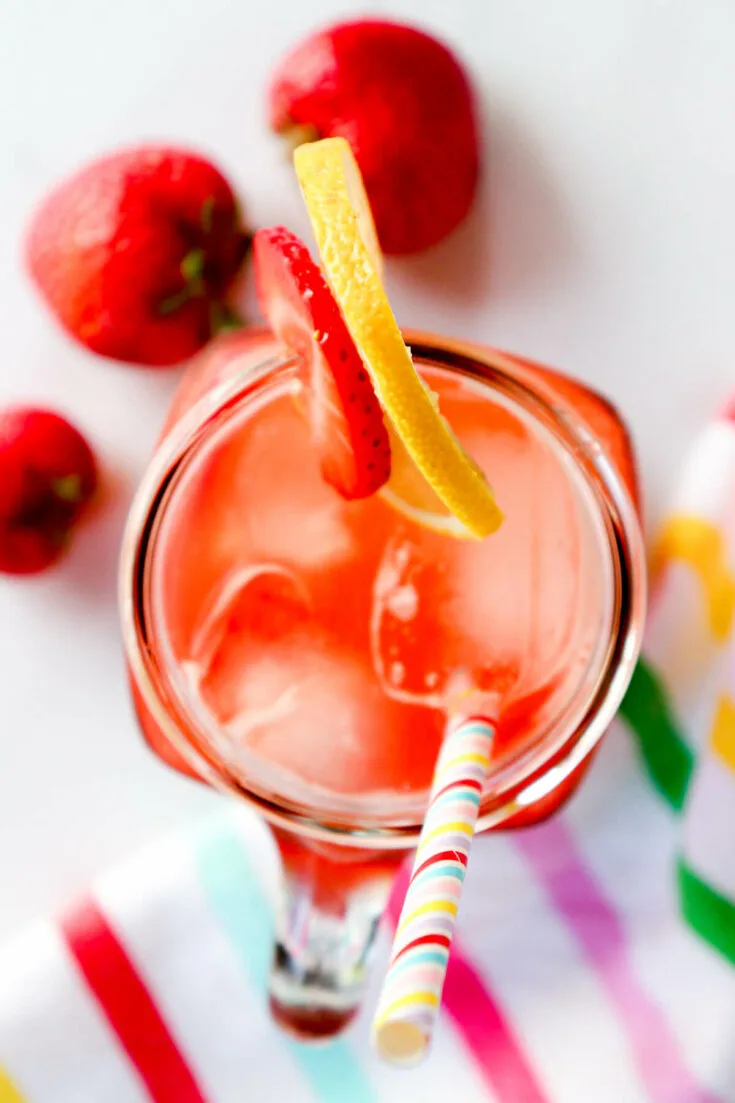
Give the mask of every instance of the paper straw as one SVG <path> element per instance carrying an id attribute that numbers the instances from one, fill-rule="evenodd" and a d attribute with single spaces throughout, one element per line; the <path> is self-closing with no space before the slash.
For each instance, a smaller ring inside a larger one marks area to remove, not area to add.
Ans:
<path id="1" fill-rule="evenodd" d="M 373 1041 L 380 1056 L 393 1065 L 410 1066 L 419 1063 L 428 1050 L 438 1012 L 468 857 L 480 806 L 482 790 L 489 768 L 494 726 L 486 720 L 475 717 L 462 722 L 447 734 L 437 761 L 428 806 L 417 849 L 412 872 L 396 932 L 390 961 L 373 1024 Z"/>

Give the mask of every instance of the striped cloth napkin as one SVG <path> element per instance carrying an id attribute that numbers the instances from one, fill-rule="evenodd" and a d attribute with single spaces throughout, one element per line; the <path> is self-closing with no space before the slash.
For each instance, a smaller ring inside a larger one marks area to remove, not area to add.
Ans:
<path id="1" fill-rule="evenodd" d="M 418 1069 L 403 1073 L 381 1065 L 369 1051 L 369 1025 L 406 877 L 394 895 L 379 942 L 374 983 L 362 1016 L 342 1039 L 322 1048 L 304 1048 L 276 1031 L 268 1017 L 266 990 L 277 868 L 272 840 L 254 814 L 225 802 L 220 816 L 155 844 L 108 875 L 57 920 L 43 922 L 0 951 L 0 1103 L 366 1103 L 403 1103 L 408 1096 L 434 1103 L 735 1103 L 735 710 L 732 636 L 735 584 L 731 571 L 735 533 L 735 428 L 726 413 L 698 440 L 654 552 L 655 585 L 645 651 L 622 710 L 623 721 L 604 743 L 587 781 L 563 813 L 541 828 L 476 839 L 445 991 L 443 1014 L 430 1058 Z"/>
<path id="2" fill-rule="evenodd" d="M 669 513 L 654 544 L 651 559 L 652 592 L 644 649 L 621 712 L 637 741 L 651 780 L 670 810 L 682 819 L 677 874 L 682 912 L 692 927 L 735 965 L 735 597 L 735 403 L 706 428 L 690 452 Z"/>

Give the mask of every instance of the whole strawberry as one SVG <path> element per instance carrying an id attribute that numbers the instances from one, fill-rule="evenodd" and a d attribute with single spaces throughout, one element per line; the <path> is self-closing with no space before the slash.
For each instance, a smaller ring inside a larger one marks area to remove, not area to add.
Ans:
<path id="1" fill-rule="evenodd" d="M 233 191 L 221 173 L 207 160 L 181 149 L 150 146 L 119 151 L 87 165 L 49 194 L 32 220 L 26 245 L 29 270 L 50 307 L 67 331 L 95 353 L 136 364 L 166 366 L 183 361 L 203 346 L 227 317 L 226 298 L 247 251 L 249 238 L 243 227 Z"/>
<path id="2" fill-rule="evenodd" d="M 51 565 L 65 549 L 71 529 L 75 526 L 97 487 L 97 469 L 92 451 L 82 436 L 67 420 L 48 410 L 25 407 L 13 407 L 0 410 L 0 572 L 16 575 L 37 573 Z"/>
<path id="3" fill-rule="evenodd" d="M 272 79 L 268 101 L 270 124 L 275 129 L 300 141 L 340 135 L 349 141 L 362 172 L 382 247 L 388 253 L 412 253 L 436 243 L 456 227 L 469 210 L 476 189 L 479 167 L 478 138 L 472 95 L 466 75 L 456 59 L 443 44 L 414 28 L 384 21 L 368 20 L 335 24 L 307 38 L 280 62 Z"/>

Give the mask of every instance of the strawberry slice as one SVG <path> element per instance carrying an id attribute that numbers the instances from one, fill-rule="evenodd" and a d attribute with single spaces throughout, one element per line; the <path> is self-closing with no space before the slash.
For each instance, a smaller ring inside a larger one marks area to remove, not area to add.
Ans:
<path id="1" fill-rule="evenodd" d="M 377 396 L 326 280 L 303 242 L 283 226 L 259 230 L 253 240 L 257 292 L 261 310 L 278 338 L 301 360 L 309 418 L 323 478 L 348 500 L 371 496 L 390 478 L 390 441 Z"/>

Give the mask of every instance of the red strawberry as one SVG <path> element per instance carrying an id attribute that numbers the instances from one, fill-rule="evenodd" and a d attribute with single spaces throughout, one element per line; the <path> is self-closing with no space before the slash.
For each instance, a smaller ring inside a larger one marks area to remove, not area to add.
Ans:
<path id="1" fill-rule="evenodd" d="M 381 244 L 387 253 L 411 253 L 437 243 L 462 220 L 470 208 L 477 183 L 479 162 L 478 139 L 472 95 L 464 70 L 444 45 L 414 28 L 383 21 L 371 20 L 336 24 L 303 40 L 278 66 L 270 88 L 268 104 L 272 129 L 305 140 L 339 135 L 349 140 L 365 181 Z"/>
<path id="2" fill-rule="evenodd" d="M 18 575 L 40 572 L 53 563 L 65 548 L 69 534 L 95 491 L 97 484 L 97 469 L 93 454 L 81 434 L 65 419 L 47 410 L 17 407 L 0 410 L 0 572 Z"/>
<path id="3" fill-rule="evenodd" d="M 258 231 L 253 239 L 258 299 L 262 311 L 275 333 L 300 360 L 305 381 L 310 421 L 324 479 L 347 499 L 367 497 L 379 489 L 390 476 L 390 442 L 377 397 L 337 305 L 322 273 L 302 241 L 282 226 Z"/>
<path id="4" fill-rule="evenodd" d="M 51 192 L 37 212 L 30 229 L 27 245 L 29 269 L 51 309 L 68 332 L 96 353 L 132 363 L 167 366 L 188 358 L 207 342 L 226 314 L 225 298 L 247 250 L 248 241 L 230 185 L 211 163 L 189 152 L 173 148 L 141 147 L 114 153 L 86 166 Z"/>

